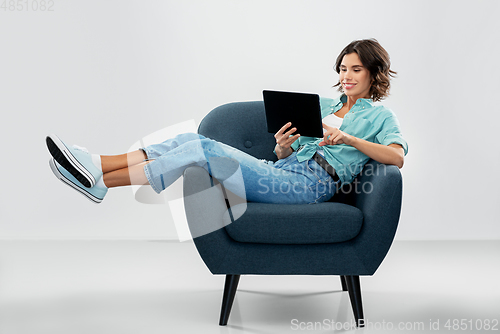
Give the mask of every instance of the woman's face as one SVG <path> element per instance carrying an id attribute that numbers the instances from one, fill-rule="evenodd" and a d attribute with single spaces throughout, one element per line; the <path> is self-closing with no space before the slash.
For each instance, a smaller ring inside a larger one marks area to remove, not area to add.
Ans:
<path id="1" fill-rule="evenodd" d="M 364 67 L 357 53 L 350 53 L 343 57 L 340 67 L 339 80 L 343 88 L 345 95 L 352 98 L 370 98 L 370 91 L 372 79 L 369 70 Z"/>

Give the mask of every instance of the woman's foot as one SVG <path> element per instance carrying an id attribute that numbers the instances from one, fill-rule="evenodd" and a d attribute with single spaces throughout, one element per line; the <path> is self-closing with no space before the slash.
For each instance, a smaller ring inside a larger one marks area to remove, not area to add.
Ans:
<path id="1" fill-rule="evenodd" d="M 77 180 L 74 176 L 65 169 L 52 158 L 49 162 L 50 167 L 55 176 L 64 183 L 86 197 L 93 202 L 97 204 L 101 203 L 105 196 L 108 190 L 108 188 L 97 185 L 91 188 L 84 187 L 84 185 Z"/>
<path id="2" fill-rule="evenodd" d="M 46 137 L 46 142 L 50 153 L 58 164 L 71 174 L 79 183 L 88 188 L 93 187 L 103 174 L 101 168 L 95 165 L 92 159 L 92 155 L 88 153 L 85 149 L 74 146 L 75 147 L 69 147 L 56 136 L 53 134 Z"/>

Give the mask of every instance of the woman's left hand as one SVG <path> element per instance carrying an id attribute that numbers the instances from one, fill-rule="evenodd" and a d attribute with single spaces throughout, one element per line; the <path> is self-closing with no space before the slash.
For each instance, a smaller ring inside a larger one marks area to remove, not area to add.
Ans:
<path id="1" fill-rule="evenodd" d="M 323 123 L 323 128 L 326 130 L 324 134 L 323 141 L 319 143 L 319 146 L 332 145 L 343 144 L 352 145 L 352 143 L 354 139 L 354 137 L 336 128 L 332 127 L 329 126 Z"/>

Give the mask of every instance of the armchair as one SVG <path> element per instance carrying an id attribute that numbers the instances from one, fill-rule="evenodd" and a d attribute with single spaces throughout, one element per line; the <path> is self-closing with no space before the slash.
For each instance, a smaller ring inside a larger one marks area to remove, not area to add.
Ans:
<path id="1" fill-rule="evenodd" d="M 230 214 L 238 205 L 230 207 L 227 192 L 202 167 L 188 167 L 184 173 L 184 203 L 189 227 L 194 237 L 194 243 L 202 259 L 212 274 L 226 275 L 219 325 L 226 325 L 241 275 L 339 275 L 343 291 L 348 291 L 357 326 L 363 326 L 364 319 L 359 276 L 373 275 L 385 257 L 393 241 L 400 215 L 402 196 L 402 178 L 398 167 L 385 165 L 371 160 L 352 184 L 342 187 L 331 201 L 319 204 L 303 205 L 286 205 L 255 203 L 247 203 L 244 213 L 235 221 Z M 225 143 L 259 158 L 276 161 L 273 151 L 275 144 L 274 136 L 266 131 L 265 115 L 263 101 L 228 103 L 212 110 L 201 122 L 198 132 L 210 138 Z M 200 235 L 199 228 L 211 224 L 210 233 Z"/>

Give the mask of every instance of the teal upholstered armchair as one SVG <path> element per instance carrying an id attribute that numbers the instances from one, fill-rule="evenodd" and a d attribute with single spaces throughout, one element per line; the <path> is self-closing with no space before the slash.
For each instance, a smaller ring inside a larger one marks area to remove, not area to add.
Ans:
<path id="1" fill-rule="evenodd" d="M 220 321 L 220 325 L 226 325 L 241 275 L 340 275 L 342 289 L 349 293 L 355 319 L 359 326 L 363 325 L 363 312 L 359 276 L 374 274 L 386 255 L 393 241 L 399 220 L 402 196 L 402 178 L 398 167 L 385 165 L 371 160 L 352 184 L 341 188 L 331 201 L 319 204 L 289 205 L 246 203 L 244 212 L 236 221 L 230 211 L 238 208 L 238 204 L 230 203 L 228 192 L 201 167 L 189 167 L 184 174 L 184 200 L 187 218 L 196 248 L 211 273 L 226 275 Z M 273 134 L 267 133 L 263 101 L 226 104 L 213 110 L 204 118 L 199 127 L 199 134 L 230 145 L 259 158 L 270 160 L 277 160 L 273 152 L 275 141 Z M 210 225 L 210 233 L 199 232 Z"/>

